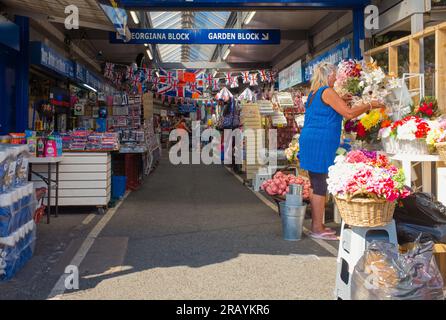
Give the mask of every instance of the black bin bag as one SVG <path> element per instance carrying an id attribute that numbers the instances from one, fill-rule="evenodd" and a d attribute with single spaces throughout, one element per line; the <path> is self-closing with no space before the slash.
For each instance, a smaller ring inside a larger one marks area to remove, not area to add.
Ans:
<path id="1" fill-rule="evenodd" d="M 421 226 L 425 226 L 432 227 L 440 225 L 446 225 L 446 207 L 440 202 L 436 201 L 433 195 L 426 193 L 417 192 L 419 193 L 414 193 L 410 196 L 402 201 L 403 207 L 396 210 L 395 215 L 396 222 L 401 222 L 420 225 Z"/>

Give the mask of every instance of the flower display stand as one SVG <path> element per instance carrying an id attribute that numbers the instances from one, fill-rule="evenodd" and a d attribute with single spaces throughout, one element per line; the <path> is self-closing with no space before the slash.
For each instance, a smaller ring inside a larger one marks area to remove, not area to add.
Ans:
<path id="1" fill-rule="evenodd" d="M 336 300 L 351 300 L 352 295 L 351 288 L 352 275 L 355 267 L 367 248 L 368 244 L 375 240 L 389 242 L 398 245 L 397 238 L 397 234 L 395 221 L 393 219 L 392 222 L 384 226 L 371 228 L 357 227 L 351 227 L 342 222 L 341 235 L 337 260 L 336 285 L 334 294 Z"/>
<path id="2" fill-rule="evenodd" d="M 439 161 L 439 156 L 433 155 L 395 154 L 397 155 L 390 156 L 391 161 L 392 160 L 401 162 L 406 178 L 406 185 L 411 187 L 412 181 L 412 163 L 422 162 L 422 168 L 423 190 L 426 192 L 431 192 L 431 182 L 432 178 L 431 177 L 432 163 L 435 163 Z"/>

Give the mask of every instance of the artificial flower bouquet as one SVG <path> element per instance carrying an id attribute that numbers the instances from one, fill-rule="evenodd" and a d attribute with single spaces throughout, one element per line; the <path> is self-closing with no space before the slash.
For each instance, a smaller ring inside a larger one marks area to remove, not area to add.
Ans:
<path id="1" fill-rule="evenodd" d="M 364 141 L 368 143 L 377 143 L 379 140 L 379 133 L 381 129 L 385 127 L 390 126 L 391 122 L 387 114 L 384 109 L 375 109 L 363 115 L 357 119 L 349 120 L 345 122 L 344 127 L 344 131 L 348 134 L 353 134 L 357 140 Z"/>
<path id="2" fill-rule="evenodd" d="M 433 97 L 426 97 L 420 102 L 419 106 L 413 107 L 412 115 L 422 118 L 432 120 L 438 117 L 438 105 L 437 100 Z"/>
<path id="3" fill-rule="evenodd" d="M 380 131 L 380 136 L 383 141 L 384 149 L 389 153 L 425 154 L 430 154 L 426 140 L 431 128 L 431 122 L 418 116 L 409 115 L 401 120 L 396 121 L 389 127 L 385 128 Z"/>
<path id="4" fill-rule="evenodd" d="M 391 94 L 392 90 L 401 86 L 397 78 L 386 75 L 384 71 L 373 60 L 369 62 L 352 60 L 345 60 L 338 65 L 337 80 L 334 87 L 340 96 L 344 96 L 348 94 L 352 95 L 353 99 L 351 105 L 353 106 L 364 103 L 369 103 L 373 101 L 378 101 L 382 103 L 386 103 L 386 98 Z"/>
<path id="5" fill-rule="evenodd" d="M 298 160 L 299 148 L 299 144 L 297 140 L 295 139 L 294 138 L 290 144 L 289 145 L 289 149 L 288 147 L 285 151 L 285 153 L 287 160 L 291 163 L 296 163 Z"/>
<path id="6" fill-rule="evenodd" d="M 387 156 L 379 153 L 362 150 L 350 151 L 346 156 L 338 156 L 333 166 L 329 168 L 329 174 L 327 182 L 329 191 L 335 198 L 340 213 L 346 223 L 354 226 L 373 227 L 387 224 L 392 220 L 396 202 L 400 199 L 403 199 L 410 195 L 410 191 L 404 186 L 405 178 L 403 171 L 391 164 Z"/>

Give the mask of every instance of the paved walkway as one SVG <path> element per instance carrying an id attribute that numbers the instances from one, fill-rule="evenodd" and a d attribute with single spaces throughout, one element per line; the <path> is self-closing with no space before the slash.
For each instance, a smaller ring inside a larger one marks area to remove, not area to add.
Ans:
<path id="1" fill-rule="evenodd" d="M 277 213 L 263 203 L 222 166 L 173 166 L 164 161 L 139 190 L 130 194 L 97 238 L 80 266 L 80 290 L 68 292 L 56 297 L 63 299 L 333 299 L 336 258 L 320 245 L 308 238 L 296 243 L 283 241 L 281 237 L 281 223 Z"/>

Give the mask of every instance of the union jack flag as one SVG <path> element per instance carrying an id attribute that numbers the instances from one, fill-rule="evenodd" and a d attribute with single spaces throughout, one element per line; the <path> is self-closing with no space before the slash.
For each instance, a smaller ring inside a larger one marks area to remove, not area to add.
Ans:
<path id="1" fill-rule="evenodd" d="M 121 73 L 117 73 L 116 77 L 115 78 L 114 82 L 116 85 L 120 85 L 122 81 L 122 75 Z"/>
<path id="2" fill-rule="evenodd" d="M 213 83 L 213 75 L 211 74 L 207 74 L 205 77 L 209 87 L 211 87 Z"/>
<path id="3" fill-rule="evenodd" d="M 158 77 L 154 77 L 153 80 L 153 87 L 151 88 L 156 89 L 158 90 L 159 80 L 159 79 Z"/>
<path id="4" fill-rule="evenodd" d="M 212 90 L 214 91 L 218 91 L 219 89 L 219 79 L 214 79 L 212 83 Z"/>
<path id="5" fill-rule="evenodd" d="M 140 78 L 136 75 L 135 75 L 132 80 L 132 87 L 137 87 L 140 81 Z"/>
<path id="6" fill-rule="evenodd" d="M 246 84 L 250 82 L 250 72 L 248 71 L 243 71 L 242 74 L 243 79 L 243 83 Z"/>
<path id="7" fill-rule="evenodd" d="M 233 78 L 232 76 L 231 84 L 231 88 L 237 88 L 239 86 L 238 81 L 238 76 L 234 76 Z"/>
<path id="8" fill-rule="evenodd" d="M 232 82 L 232 74 L 229 72 L 227 72 L 225 77 L 226 85 L 230 85 Z"/>
<path id="9" fill-rule="evenodd" d="M 148 82 L 152 82 L 153 80 L 153 76 L 152 69 L 148 68 L 145 68 L 145 81 Z"/>
<path id="10" fill-rule="evenodd" d="M 275 73 L 272 71 L 271 70 L 268 74 L 269 76 L 269 80 L 272 82 L 276 81 L 275 80 Z"/>
<path id="11" fill-rule="evenodd" d="M 104 74 L 106 78 L 112 79 L 113 77 L 114 68 L 114 64 L 112 63 L 106 63 L 105 68 L 105 72 Z"/>
<path id="12" fill-rule="evenodd" d="M 259 70 L 259 73 L 261 78 L 260 78 L 262 82 L 266 82 L 269 81 L 269 76 L 266 71 L 267 70 Z"/>
<path id="13" fill-rule="evenodd" d="M 133 71 L 131 67 L 129 66 L 128 65 L 126 72 L 126 79 L 128 80 L 132 79 L 133 75 Z"/>
<path id="14" fill-rule="evenodd" d="M 161 68 L 159 72 L 160 75 L 158 85 L 158 93 L 167 95 L 168 96 L 187 97 L 191 98 L 194 93 L 202 96 L 205 83 L 205 76 L 204 69 L 192 70 L 185 71 L 181 70 L 171 71 L 167 71 Z M 194 73 L 196 81 L 193 85 L 189 84 L 188 86 L 185 82 L 180 82 L 179 79 L 183 79 L 184 72 Z M 168 72 L 171 72 L 172 79 L 174 79 L 173 83 L 169 83 L 169 77 Z"/>
<path id="15" fill-rule="evenodd" d="M 250 81 L 249 79 L 250 86 L 258 86 L 258 74 L 256 73 L 250 75 Z"/>

